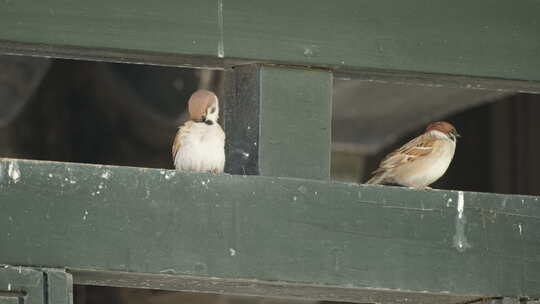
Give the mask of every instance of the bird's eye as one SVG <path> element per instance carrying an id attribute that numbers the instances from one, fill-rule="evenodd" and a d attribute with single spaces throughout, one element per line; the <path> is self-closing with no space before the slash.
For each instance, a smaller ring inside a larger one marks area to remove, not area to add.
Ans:
<path id="1" fill-rule="evenodd" d="M 217 108 L 213 107 L 210 109 L 210 113 L 213 114 L 215 113 L 216 109 Z"/>

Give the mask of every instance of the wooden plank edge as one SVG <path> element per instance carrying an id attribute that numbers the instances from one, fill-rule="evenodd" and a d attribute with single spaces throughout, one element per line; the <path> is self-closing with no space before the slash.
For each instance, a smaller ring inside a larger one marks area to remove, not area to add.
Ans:
<path id="1" fill-rule="evenodd" d="M 460 303 L 474 301 L 483 297 L 475 295 L 454 295 L 447 293 L 414 292 L 402 290 L 363 288 L 281 282 L 273 282 L 254 280 L 217 278 L 213 277 L 203 277 L 179 275 L 135 273 L 114 271 L 79 269 L 67 269 L 73 276 L 74 284 L 100 286 L 108 286 L 130 288 L 153 289 L 176 291 L 208 293 L 247 296 L 258 296 L 291 299 L 302 299 L 336 301 L 347 301 L 357 303 L 405 303 L 428 304 L 436 303 L 443 304 Z"/>
<path id="2" fill-rule="evenodd" d="M 483 77 L 462 75 L 436 74 L 406 71 L 373 69 L 374 68 L 359 68 L 337 65 L 315 65 L 281 61 L 270 61 L 253 58 L 249 59 L 243 58 L 221 58 L 217 56 L 202 56 L 186 54 L 163 53 L 134 50 L 112 49 L 104 49 L 59 45 L 42 44 L 0 40 L 0 55 L 10 55 L 79 60 L 96 61 L 116 63 L 139 64 L 204 69 L 222 70 L 230 67 L 251 64 L 281 65 L 291 67 L 319 69 L 328 69 L 334 71 L 338 80 L 361 79 L 368 82 L 375 82 L 399 85 L 412 85 L 433 87 L 462 88 L 481 90 L 492 90 L 496 91 L 540 94 L 540 82 L 523 80 Z"/>

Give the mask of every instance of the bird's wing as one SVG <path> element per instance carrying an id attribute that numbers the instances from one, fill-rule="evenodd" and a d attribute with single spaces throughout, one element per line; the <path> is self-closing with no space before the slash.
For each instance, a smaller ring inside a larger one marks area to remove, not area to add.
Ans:
<path id="1" fill-rule="evenodd" d="M 175 137 L 174 140 L 172 147 L 172 154 L 173 162 L 175 158 L 177 153 L 182 145 L 183 141 L 184 138 L 188 135 L 193 124 L 193 121 L 187 121 L 184 125 L 179 128 Z"/>
<path id="2" fill-rule="evenodd" d="M 406 143 L 406 144 L 401 147 L 388 155 L 382 160 L 378 169 L 373 172 L 376 173 L 397 167 L 398 166 L 411 162 L 419 158 L 426 156 L 432 152 L 436 142 L 436 139 L 431 136 L 427 134 L 423 134 Z"/>

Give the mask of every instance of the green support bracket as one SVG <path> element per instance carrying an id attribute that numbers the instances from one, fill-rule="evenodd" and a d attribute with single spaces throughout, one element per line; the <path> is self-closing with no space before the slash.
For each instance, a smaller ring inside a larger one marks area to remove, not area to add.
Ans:
<path id="1" fill-rule="evenodd" d="M 0 304 L 9 304 L 13 303 L 22 304 L 72 304 L 72 289 L 73 283 L 71 275 L 62 270 L 54 269 L 44 269 L 5 265 L 0 267 Z"/>
<path id="2" fill-rule="evenodd" d="M 330 71 L 259 65 L 238 66 L 227 71 L 227 86 L 225 109 L 225 128 L 228 136 L 227 143 L 227 153 L 228 157 L 227 172 L 235 174 L 254 174 L 266 176 L 281 176 L 328 180 L 330 172 L 332 75 Z"/>

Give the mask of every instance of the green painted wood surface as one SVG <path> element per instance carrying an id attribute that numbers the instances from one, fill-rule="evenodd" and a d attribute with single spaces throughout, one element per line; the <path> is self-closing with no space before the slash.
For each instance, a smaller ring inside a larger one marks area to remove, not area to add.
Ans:
<path id="1" fill-rule="evenodd" d="M 248 65 L 235 68 L 227 72 L 229 80 L 227 86 L 233 89 L 228 93 L 225 108 L 225 129 L 228 135 L 227 144 L 228 157 L 227 172 L 239 174 L 250 174 L 318 179 L 328 180 L 330 176 L 331 132 L 331 106 L 333 82 L 332 73 L 327 71 L 272 66 Z"/>
<path id="2" fill-rule="evenodd" d="M 143 1 L 118 0 L 110 1 L 101 0 L 91 1 L 53 0 L 51 1 L 9 0 L 0 2 L 0 26 L 2 30 L 0 36 L 2 40 L 95 48 L 111 48 L 116 49 L 216 56 L 219 38 L 217 0 L 164 0 L 154 3 Z"/>
<path id="3" fill-rule="evenodd" d="M 417 0 L 405 1 L 381 0 L 377 1 L 357 0 L 328 1 L 324 0 L 273 1 L 255 0 L 165 0 L 153 5 L 143 0 L 89 1 L 50 0 L 38 2 L 27 0 L 0 1 L 0 40 L 42 44 L 29 51 L 38 54 L 59 46 L 79 46 L 90 48 L 163 53 L 207 56 L 207 60 L 218 58 L 276 62 L 351 70 L 366 69 L 381 69 L 540 81 L 540 40 L 538 36 L 540 29 L 537 13 L 540 9 L 540 2 L 533 0 L 510 1 L 484 0 L 475 1 Z M 213 65 L 222 65 L 223 61 L 212 61 Z M 112 54 L 120 59 L 128 55 Z"/>
<path id="4" fill-rule="evenodd" d="M 44 289 L 44 279 L 43 272 L 25 267 L 18 267 L 0 266 L 0 290 L 3 294 L 4 298 L 6 298 L 5 303 L 10 303 L 15 300 L 17 301 L 13 303 L 34 304 L 47 304 Z"/>
<path id="5" fill-rule="evenodd" d="M 0 304 L 21 304 L 19 300 L 19 297 L 15 296 L 12 296 L 8 294 L 4 294 L 0 293 Z"/>
<path id="6" fill-rule="evenodd" d="M 48 303 L 53 304 L 73 304 L 73 279 L 71 274 L 67 273 L 62 269 L 43 269 L 47 282 L 46 286 L 47 290 L 47 295 Z"/>
<path id="7" fill-rule="evenodd" d="M 224 37 L 226 53 L 237 57 L 336 65 L 342 66 L 404 70 L 423 72 L 540 80 L 540 40 L 538 36 L 540 24 L 537 14 L 540 9 L 540 2 L 534 0 L 512 1 L 483 0 L 471 2 L 466 0 L 448 1 L 443 0 L 383 1 L 354 0 L 324 1 L 301 0 L 292 2 L 287 0 L 269 1 L 260 0 L 250 1 L 224 1 Z"/>
<path id="8" fill-rule="evenodd" d="M 0 262 L 0 298 L 0 303 L 39 304 L 73 304 L 72 290 L 73 286 L 72 276 L 63 270 L 55 269 L 44 269 L 23 267 L 19 266 L 15 267 L 1 264 L 6 264 Z M 5 243 L 0 246 L 3 252 Z"/>
<path id="9" fill-rule="evenodd" d="M 260 136 L 260 155 L 259 162 L 262 176 L 281 176 L 320 179 L 330 179 L 331 129 L 332 112 L 331 108 L 333 80 L 330 72 L 324 71 L 297 69 L 290 69 L 282 67 L 269 67 L 263 66 L 260 70 L 260 119 L 261 123 Z"/>
<path id="10" fill-rule="evenodd" d="M 393 290 L 458 294 L 540 297 L 540 201 L 538 197 L 440 191 L 417 191 L 395 187 L 367 186 L 298 179 L 223 175 L 187 174 L 166 170 L 14 160 L 2 160 L 0 172 L 0 201 L 2 205 L 0 216 L 0 263 L 20 265 L 64 266 L 68 268 L 113 270 L 145 273 L 186 275 L 269 281 L 279 281 L 356 288 L 385 288 Z"/>

